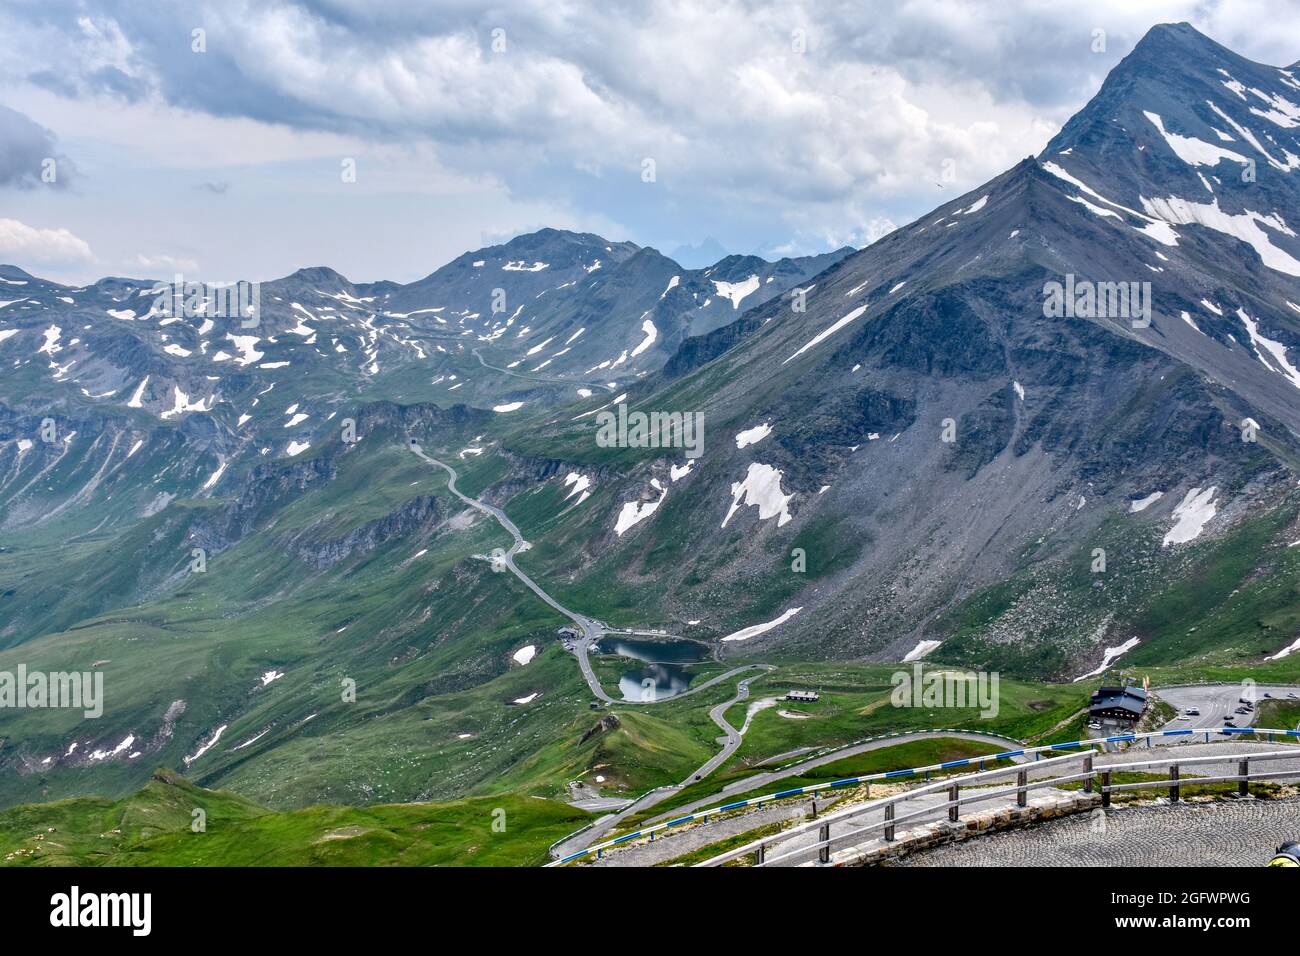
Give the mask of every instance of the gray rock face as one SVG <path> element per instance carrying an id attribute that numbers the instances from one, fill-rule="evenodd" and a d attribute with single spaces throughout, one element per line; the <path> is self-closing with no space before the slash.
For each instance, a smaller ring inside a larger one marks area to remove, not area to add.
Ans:
<path id="1" fill-rule="evenodd" d="M 631 390 L 634 407 L 703 412 L 711 439 L 706 455 L 650 519 L 615 539 L 604 522 L 589 532 L 635 579 L 652 566 L 683 620 L 739 604 L 716 631 L 765 621 L 789 606 L 803 609 L 792 621 L 744 645 L 743 652 L 786 642 L 803 653 L 899 659 L 924 639 L 948 641 L 938 658 L 1066 678 L 1134 635 L 1147 645 L 1129 660 L 1178 659 L 1175 636 L 1143 611 L 1246 520 L 1268 514 L 1289 525 L 1300 439 L 1300 195 L 1300 80 L 1288 71 L 1249 62 L 1180 24 L 1155 28 L 1042 153 L 813 277 L 804 312 L 775 297 L 732 324 L 686 339 L 662 369 Z M 756 465 L 780 472 L 771 508 L 743 506 L 722 526 Z M 1088 575 L 1095 546 L 1123 562 L 1125 578 Z M 796 545 L 821 569 L 803 580 L 787 570 Z M 741 449 L 732 438 L 759 423 L 771 423 L 771 436 Z M 631 477 L 621 500 L 629 500 L 666 461 Z M 582 447 L 573 425 L 555 425 L 554 440 Z M 1255 557 L 1274 574 L 1275 540 Z M 1199 507 L 1211 518 L 1174 528 Z M 1139 513 L 1129 503 L 1162 493 Z M 735 595 L 766 594 L 758 606 Z"/>

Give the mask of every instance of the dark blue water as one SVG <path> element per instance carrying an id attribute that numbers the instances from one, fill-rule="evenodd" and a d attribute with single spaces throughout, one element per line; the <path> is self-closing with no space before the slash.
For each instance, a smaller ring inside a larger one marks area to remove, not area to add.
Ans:
<path id="1" fill-rule="evenodd" d="M 693 677 L 684 665 L 708 659 L 708 649 L 695 641 L 675 640 L 657 640 L 609 635 L 599 641 L 602 653 L 610 653 L 640 661 L 641 665 L 623 673 L 619 680 L 619 688 L 624 700 L 660 700 L 676 696 L 686 690 Z"/>

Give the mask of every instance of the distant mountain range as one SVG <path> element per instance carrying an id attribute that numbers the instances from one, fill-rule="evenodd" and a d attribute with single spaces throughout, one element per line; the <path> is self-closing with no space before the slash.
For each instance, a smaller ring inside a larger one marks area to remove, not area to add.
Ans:
<path id="1" fill-rule="evenodd" d="M 671 253 L 671 258 L 682 263 L 689 268 L 702 268 L 727 256 L 727 251 L 714 237 L 708 237 L 698 244 L 677 246 Z"/>
<path id="2" fill-rule="evenodd" d="M 383 391 L 373 383 L 418 368 L 420 373 L 441 371 L 440 357 L 479 347 L 521 378 L 545 371 L 538 381 L 632 380 L 662 366 L 685 338 L 718 329 L 748 310 L 790 290 L 854 251 L 847 248 L 824 255 L 770 262 L 754 257 L 728 256 L 702 270 L 687 270 L 654 250 L 546 228 L 501 245 L 469 252 L 417 282 L 355 284 L 327 267 L 310 268 L 260 285 L 260 322 L 249 328 L 243 316 L 177 315 L 161 307 L 154 287 L 174 281 L 108 278 L 86 287 L 70 287 L 40 279 L 14 266 L 0 266 L 0 357 L 15 369 L 0 386 L 0 396 L 11 408 L 47 402 L 98 411 L 113 407 L 140 408 L 168 418 L 186 412 L 248 411 L 255 396 L 277 380 L 347 380 L 349 393 Z M 449 388 L 422 388 L 408 398 L 439 399 Z M 502 386 L 496 375 L 483 394 Z"/>

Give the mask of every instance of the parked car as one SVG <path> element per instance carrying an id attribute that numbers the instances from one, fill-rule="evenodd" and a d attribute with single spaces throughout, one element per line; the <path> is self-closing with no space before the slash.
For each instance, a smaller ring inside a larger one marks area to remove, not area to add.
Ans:
<path id="1" fill-rule="evenodd" d="M 1186 714 L 1190 716 L 1201 716 L 1201 711 L 1197 708 L 1194 707 L 1187 709 Z"/>

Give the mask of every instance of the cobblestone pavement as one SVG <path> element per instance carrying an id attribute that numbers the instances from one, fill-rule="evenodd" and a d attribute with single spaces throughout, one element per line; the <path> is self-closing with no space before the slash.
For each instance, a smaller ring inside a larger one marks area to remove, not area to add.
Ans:
<path id="1" fill-rule="evenodd" d="M 1113 808 L 1104 812 L 1104 828 L 1096 811 L 1040 824 L 1028 829 L 989 834 L 963 843 L 918 853 L 890 865 L 935 867 L 1048 866 L 1262 866 L 1283 841 L 1300 838 L 1300 798 L 1289 799 L 1200 802 L 1172 805 Z"/>

